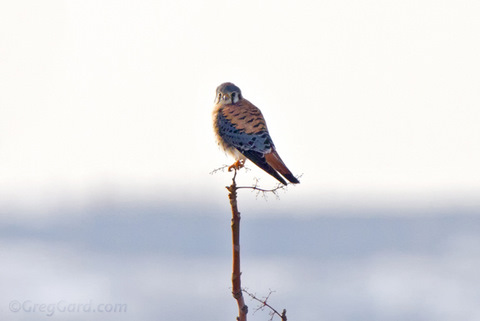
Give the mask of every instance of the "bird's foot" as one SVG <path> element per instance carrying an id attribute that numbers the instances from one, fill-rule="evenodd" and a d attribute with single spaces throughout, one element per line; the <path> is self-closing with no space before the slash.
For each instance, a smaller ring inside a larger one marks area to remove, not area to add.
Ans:
<path id="1" fill-rule="evenodd" d="M 228 170 L 229 172 L 233 170 L 238 170 L 244 167 L 245 160 L 241 159 L 239 160 L 238 160 L 234 163 L 228 167 Z"/>

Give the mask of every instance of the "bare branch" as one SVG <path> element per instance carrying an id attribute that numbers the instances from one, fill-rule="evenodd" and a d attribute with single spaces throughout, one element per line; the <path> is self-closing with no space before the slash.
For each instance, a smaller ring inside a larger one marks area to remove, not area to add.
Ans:
<path id="1" fill-rule="evenodd" d="M 248 295 L 254 300 L 258 301 L 260 304 L 258 308 L 254 311 L 262 310 L 263 311 L 266 307 L 270 309 L 270 311 L 269 315 L 271 316 L 270 321 L 272 321 L 274 316 L 277 315 L 281 318 L 282 321 L 287 321 L 286 313 L 286 309 L 283 309 L 282 313 L 281 314 L 275 309 L 267 302 L 271 295 L 274 291 L 270 290 L 269 294 L 265 297 L 263 299 L 259 299 L 255 294 L 249 292 L 244 288 L 241 290 L 244 292 Z"/>
<path id="2" fill-rule="evenodd" d="M 287 186 L 280 183 L 278 183 L 275 187 L 271 189 L 267 189 L 261 188 L 259 186 L 259 180 L 260 179 L 256 178 L 254 180 L 254 184 L 251 186 L 240 186 L 236 188 L 239 189 L 251 189 L 251 190 L 256 192 L 256 196 L 257 198 L 260 194 L 266 200 L 268 199 L 267 195 L 268 193 L 272 193 L 278 200 L 279 198 L 278 191 L 281 190 L 286 190 Z"/>
<path id="3" fill-rule="evenodd" d="M 226 187 L 229 192 L 229 196 L 232 212 L 232 219 L 231 223 L 232 235 L 232 248 L 233 252 L 232 269 L 232 294 L 237 302 L 239 313 L 237 320 L 240 321 L 246 321 L 247 319 L 248 308 L 244 301 L 241 288 L 240 252 L 240 213 L 237 206 L 237 188 L 235 180 L 237 172 L 236 168 L 232 180 L 232 185 Z"/>
<path id="4" fill-rule="evenodd" d="M 287 320 L 285 308 L 281 314 L 271 306 L 269 305 L 267 301 L 273 292 L 272 290 L 264 299 L 259 299 L 254 295 L 241 288 L 240 252 L 240 212 L 238 211 L 237 200 L 237 189 L 250 189 L 257 192 L 257 196 L 261 193 L 265 199 L 267 193 L 273 193 L 278 199 L 278 190 L 286 190 L 286 185 L 278 184 L 274 189 L 265 189 L 258 187 L 259 180 L 255 178 L 255 182 L 253 186 L 236 186 L 236 180 L 237 172 L 239 167 L 235 164 L 231 166 L 226 165 L 214 170 L 209 174 L 214 174 L 219 171 L 224 171 L 227 167 L 229 171 L 233 168 L 234 172 L 231 185 L 225 187 L 229 192 L 228 197 L 229 197 L 232 213 L 231 227 L 232 231 L 232 251 L 233 255 L 232 264 L 232 294 L 237 303 L 239 312 L 238 313 L 237 321 L 246 321 L 247 319 L 248 308 L 244 301 L 243 292 L 247 293 L 251 298 L 263 304 L 255 311 L 262 310 L 266 307 L 270 309 L 270 321 L 272 321 L 274 316 L 278 315 L 282 321 L 286 321 Z"/>
<path id="5" fill-rule="evenodd" d="M 250 189 L 263 193 L 270 193 L 277 194 L 278 189 L 279 190 L 285 189 L 288 187 L 279 183 L 277 186 L 271 189 L 266 189 L 260 188 L 256 185 L 250 186 L 238 186 L 237 189 Z"/>
<path id="6" fill-rule="evenodd" d="M 227 167 L 228 169 L 228 165 L 224 165 L 226 164 L 223 165 L 220 167 L 213 170 L 208 174 L 212 175 L 215 174 L 220 171 L 224 172 Z"/>

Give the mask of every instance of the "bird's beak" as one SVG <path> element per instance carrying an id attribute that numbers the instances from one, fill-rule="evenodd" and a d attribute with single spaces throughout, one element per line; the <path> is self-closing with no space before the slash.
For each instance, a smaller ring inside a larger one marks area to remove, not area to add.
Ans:
<path id="1" fill-rule="evenodd" d="M 230 95 L 228 94 L 224 94 L 223 97 L 224 102 L 225 101 L 230 99 Z"/>

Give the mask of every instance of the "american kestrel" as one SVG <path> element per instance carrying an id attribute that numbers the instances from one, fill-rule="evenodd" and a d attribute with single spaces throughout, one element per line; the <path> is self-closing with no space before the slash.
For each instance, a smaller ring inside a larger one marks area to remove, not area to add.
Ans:
<path id="1" fill-rule="evenodd" d="M 226 82 L 217 87 L 216 92 L 215 104 L 213 113 L 214 129 L 219 145 L 228 153 L 235 157 L 236 161 L 229 169 L 233 167 L 238 168 L 242 167 L 247 158 L 268 173 L 274 177 L 283 184 L 287 186 L 287 182 L 278 174 L 280 174 L 293 184 L 299 183 L 298 179 L 294 176 L 286 166 L 278 154 L 268 131 L 266 123 L 260 110 L 255 106 L 243 97 L 240 89 L 232 83 Z"/>

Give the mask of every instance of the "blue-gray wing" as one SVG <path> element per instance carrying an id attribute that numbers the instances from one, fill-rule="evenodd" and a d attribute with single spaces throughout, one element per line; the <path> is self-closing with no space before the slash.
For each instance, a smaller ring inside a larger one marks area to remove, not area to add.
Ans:
<path id="1" fill-rule="evenodd" d="M 250 151 L 262 153 L 263 154 L 269 151 L 274 146 L 269 134 L 265 129 L 254 133 L 246 133 L 245 130 L 238 129 L 237 126 L 224 116 L 222 112 L 217 113 L 217 129 L 220 136 L 226 143 L 237 149 L 242 153 Z"/>

